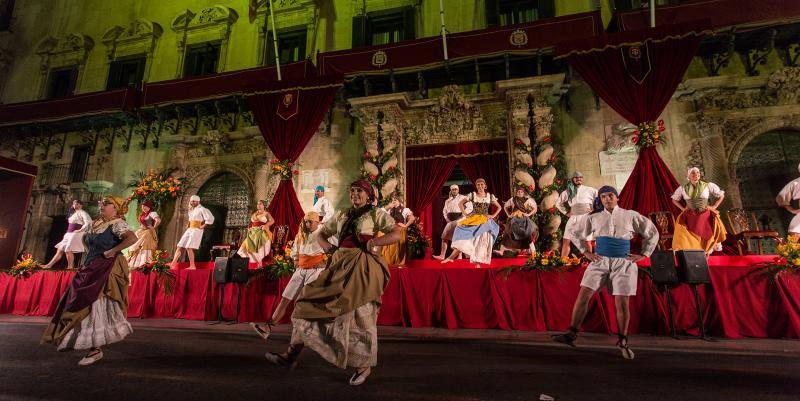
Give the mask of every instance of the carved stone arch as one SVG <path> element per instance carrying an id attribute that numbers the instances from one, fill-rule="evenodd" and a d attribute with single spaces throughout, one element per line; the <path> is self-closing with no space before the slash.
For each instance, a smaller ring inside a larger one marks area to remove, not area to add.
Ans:
<path id="1" fill-rule="evenodd" d="M 752 125 L 743 132 L 733 144 L 730 144 L 728 171 L 730 179 L 730 189 L 726 192 L 733 193 L 732 202 L 735 207 L 742 207 L 741 194 L 739 190 L 739 181 L 737 177 L 736 169 L 742 153 L 745 148 L 754 138 L 765 133 L 777 130 L 792 130 L 800 132 L 800 114 L 794 116 L 774 117 L 767 117 Z"/>
<path id="2" fill-rule="evenodd" d="M 182 210 L 188 210 L 189 197 L 193 195 L 197 195 L 200 189 L 208 180 L 220 174 L 227 173 L 232 173 L 240 177 L 245 183 L 253 205 L 255 202 L 254 198 L 255 188 L 253 177 L 248 171 L 241 167 L 230 164 L 222 164 L 220 165 L 209 165 L 200 167 L 198 170 L 192 171 L 192 178 L 190 183 L 187 187 L 181 206 Z"/>

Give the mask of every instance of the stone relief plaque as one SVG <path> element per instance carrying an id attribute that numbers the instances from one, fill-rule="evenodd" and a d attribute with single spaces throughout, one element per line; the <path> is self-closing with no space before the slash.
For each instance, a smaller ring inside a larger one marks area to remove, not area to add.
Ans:
<path id="1" fill-rule="evenodd" d="M 316 170 L 305 170 L 301 171 L 301 193 L 313 193 L 316 186 L 321 185 L 325 186 L 327 190 L 330 186 L 330 177 L 331 169 L 318 169 Z"/>
<path id="2" fill-rule="evenodd" d="M 600 164 L 600 168 L 602 176 L 609 176 L 614 177 L 614 184 L 618 191 L 624 186 L 630 176 L 638 158 L 638 153 L 634 150 L 625 150 L 627 151 L 615 152 L 605 151 L 599 152 L 598 157 Z"/>

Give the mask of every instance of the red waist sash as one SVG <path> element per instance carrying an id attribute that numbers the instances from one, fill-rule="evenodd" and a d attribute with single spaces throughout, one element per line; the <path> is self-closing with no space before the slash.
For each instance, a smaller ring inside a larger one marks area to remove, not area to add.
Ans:
<path id="1" fill-rule="evenodd" d="M 260 221 L 250 222 L 250 228 L 259 227 L 260 227 L 266 224 L 266 223 Z"/>
<path id="2" fill-rule="evenodd" d="M 358 246 L 354 240 L 352 236 L 347 236 L 340 241 L 339 248 L 358 248 Z M 370 235 L 359 234 L 359 240 L 365 243 L 374 237 Z"/>

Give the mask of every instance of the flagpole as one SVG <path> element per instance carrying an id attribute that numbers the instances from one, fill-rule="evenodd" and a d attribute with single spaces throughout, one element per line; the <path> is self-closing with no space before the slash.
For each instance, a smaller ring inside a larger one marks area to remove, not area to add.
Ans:
<path id="1" fill-rule="evenodd" d="M 272 27 L 273 38 L 273 42 L 275 57 L 275 63 L 277 70 L 277 74 L 278 82 L 282 80 L 281 72 L 279 55 L 278 50 L 278 45 L 276 29 L 274 17 L 274 7 L 273 0 L 269 0 L 270 12 L 270 19 Z"/>
<path id="2" fill-rule="evenodd" d="M 650 0 L 649 2 L 650 14 L 650 27 L 653 28 L 655 27 L 655 2 L 654 0 Z"/>
<path id="3" fill-rule="evenodd" d="M 443 0 L 439 0 L 440 13 L 441 27 L 441 33 L 443 44 L 443 50 L 444 60 L 447 61 L 448 59 L 448 52 L 446 36 L 446 31 L 444 13 L 444 7 Z"/>

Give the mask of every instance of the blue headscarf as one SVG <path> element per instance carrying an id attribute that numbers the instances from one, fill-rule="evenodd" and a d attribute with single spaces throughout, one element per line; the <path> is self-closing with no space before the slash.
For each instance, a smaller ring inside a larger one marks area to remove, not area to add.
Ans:
<path id="1" fill-rule="evenodd" d="M 593 203 L 593 213 L 599 212 L 603 210 L 603 206 L 601 201 L 600 196 L 605 193 L 612 193 L 618 197 L 618 192 L 614 187 L 606 185 L 602 187 L 598 190 L 598 195 L 595 199 Z"/>
<path id="2" fill-rule="evenodd" d="M 320 191 L 324 193 L 325 191 L 325 187 L 321 185 L 319 185 L 315 187 L 315 191 Z M 318 199 L 316 192 L 313 199 L 313 203 L 314 205 L 317 203 Z"/>

